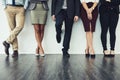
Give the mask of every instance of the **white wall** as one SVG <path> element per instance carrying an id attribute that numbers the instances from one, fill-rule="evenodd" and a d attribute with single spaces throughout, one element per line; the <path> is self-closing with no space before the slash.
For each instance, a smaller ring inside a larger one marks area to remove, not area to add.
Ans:
<path id="1" fill-rule="evenodd" d="M 35 53 L 36 45 L 36 41 L 35 39 L 33 26 L 31 24 L 29 11 L 27 11 L 26 15 L 26 19 L 25 23 L 24 28 L 21 33 L 20 33 L 18 37 L 19 39 L 19 50 L 20 54 L 25 54 L 23 53 L 29 54 L 33 54 Z M 57 44 L 55 34 L 56 36 L 55 31 L 55 29 L 54 24 L 56 24 L 52 21 L 50 11 L 51 13 L 51 8 L 49 11 L 48 17 L 47 24 L 45 28 L 45 33 L 43 42 L 43 46 L 46 54 L 60 54 L 62 53 L 61 48 L 62 50 L 62 42 L 59 44 Z M 72 54 L 83 54 L 86 46 L 86 43 L 85 34 L 81 20 L 80 20 L 76 23 L 74 23 L 74 25 L 71 39 L 71 43 L 69 52 Z M 0 28 L 1 26 L 0 33 L 0 54 L 3 54 L 4 52 L 4 48 L 2 44 L 2 43 L 9 35 L 9 28 L 5 13 L 2 6 L 0 6 Z M 102 52 L 102 47 L 100 39 L 100 35 L 101 29 L 99 21 L 99 18 L 97 21 L 96 30 L 94 34 L 94 47 L 96 54 L 101 54 Z M 116 34 L 117 34 L 116 37 L 117 35 L 116 44 L 116 49 L 115 47 L 116 53 L 120 53 L 120 36 L 119 32 L 120 28 L 120 20 L 118 23 Z M 64 29 L 64 25 L 63 28 L 62 39 L 63 41 Z M 51 0 L 49 0 L 49 7 L 51 7 Z M 10 48 L 10 52 L 12 53 L 12 48 Z M 109 48 L 109 44 L 108 42 L 108 46 Z M 108 37 L 109 39 L 109 36 Z M 109 43 L 109 40 L 108 41 Z"/>

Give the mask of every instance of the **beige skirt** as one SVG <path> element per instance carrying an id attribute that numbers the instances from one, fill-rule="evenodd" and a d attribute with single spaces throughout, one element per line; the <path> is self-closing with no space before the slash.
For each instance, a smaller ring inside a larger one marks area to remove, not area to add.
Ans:
<path id="1" fill-rule="evenodd" d="M 47 17 L 47 13 L 48 11 L 44 9 L 41 3 L 40 3 L 36 5 L 35 9 L 31 10 L 31 20 L 32 24 L 46 24 Z"/>

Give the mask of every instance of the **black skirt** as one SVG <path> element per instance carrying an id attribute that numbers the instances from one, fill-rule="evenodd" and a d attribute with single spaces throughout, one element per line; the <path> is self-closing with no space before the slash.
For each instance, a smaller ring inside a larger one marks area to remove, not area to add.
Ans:
<path id="1" fill-rule="evenodd" d="M 96 22 L 98 15 L 98 7 L 96 6 L 97 7 L 93 10 L 92 15 L 92 20 L 89 20 L 87 16 L 86 10 L 84 9 L 82 5 L 81 6 L 81 11 L 80 16 L 83 23 L 84 28 L 85 32 L 89 32 L 90 30 L 90 22 L 91 24 L 91 32 L 95 32 Z M 88 2 L 90 3 L 87 3 L 88 8 L 92 7 L 93 3 L 92 2 Z"/>

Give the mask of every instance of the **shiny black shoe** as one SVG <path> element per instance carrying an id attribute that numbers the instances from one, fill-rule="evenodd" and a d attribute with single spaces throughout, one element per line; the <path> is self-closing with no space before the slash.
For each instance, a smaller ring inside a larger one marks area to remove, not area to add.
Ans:
<path id="1" fill-rule="evenodd" d="M 18 57 L 18 52 L 19 51 L 15 50 L 12 55 L 13 58 Z"/>
<path id="2" fill-rule="evenodd" d="M 91 56 L 90 54 L 91 58 L 95 58 L 96 57 L 95 54 L 91 54 Z"/>
<path id="3" fill-rule="evenodd" d="M 89 58 L 90 56 L 90 54 L 88 53 L 84 55 L 86 56 L 84 57 Z"/>
<path id="4" fill-rule="evenodd" d="M 89 52 L 85 49 L 85 57 L 87 58 L 91 57 L 90 56 Z"/>
<path id="5" fill-rule="evenodd" d="M 9 56 L 9 52 L 10 44 L 5 41 L 4 40 L 3 44 L 5 48 L 5 52 L 7 56 Z"/>
<path id="6" fill-rule="evenodd" d="M 57 43 L 60 43 L 61 41 L 61 33 L 57 33 L 56 36 Z"/>

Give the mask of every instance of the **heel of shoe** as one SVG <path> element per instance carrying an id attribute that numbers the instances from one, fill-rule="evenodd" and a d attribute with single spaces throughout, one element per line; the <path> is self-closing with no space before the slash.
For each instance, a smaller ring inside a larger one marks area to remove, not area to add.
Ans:
<path id="1" fill-rule="evenodd" d="M 110 57 L 110 54 L 108 50 L 104 50 L 103 53 L 104 53 L 104 57 Z"/>
<path id="2" fill-rule="evenodd" d="M 89 51 L 88 49 L 88 52 L 86 48 L 85 50 L 85 57 L 88 58 L 90 56 Z"/>
<path id="3" fill-rule="evenodd" d="M 111 50 L 110 53 L 110 57 L 114 57 L 115 55 L 115 54 L 114 50 Z"/>

